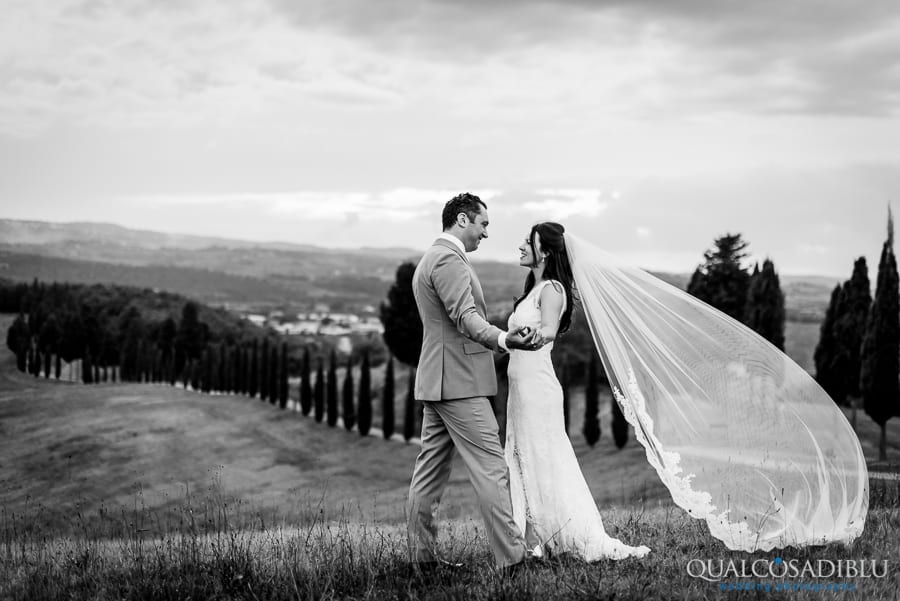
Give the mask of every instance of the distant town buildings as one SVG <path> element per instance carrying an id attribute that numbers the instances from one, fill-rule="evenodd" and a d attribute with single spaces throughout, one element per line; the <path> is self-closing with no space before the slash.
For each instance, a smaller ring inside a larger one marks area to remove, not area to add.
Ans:
<path id="1" fill-rule="evenodd" d="M 382 334 L 384 330 L 379 318 L 371 312 L 362 316 L 351 313 L 329 313 L 327 306 L 317 305 L 316 311 L 306 314 L 297 314 L 295 318 L 290 319 L 281 311 L 273 311 L 266 315 L 252 313 L 244 314 L 243 317 L 258 326 L 268 326 L 284 335 L 319 335 L 340 337 L 355 334 L 365 334 L 369 333 Z"/>

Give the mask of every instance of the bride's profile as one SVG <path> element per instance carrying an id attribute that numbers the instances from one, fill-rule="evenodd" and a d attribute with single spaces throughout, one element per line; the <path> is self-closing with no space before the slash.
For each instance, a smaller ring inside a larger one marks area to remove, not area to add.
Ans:
<path id="1" fill-rule="evenodd" d="M 565 231 L 559 223 L 536 224 L 522 248 L 521 264 L 530 267 L 525 294 L 517 303 L 509 327 L 532 326 L 549 342 L 569 325 L 574 288 L 614 395 L 650 463 L 678 506 L 707 523 L 710 532 L 730 549 L 748 551 L 852 541 L 861 535 L 868 509 L 868 473 L 859 441 L 842 411 L 806 371 L 750 328 L 677 288 Z M 561 403 L 547 345 L 535 353 L 511 353 L 506 456 L 510 466 L 514 516 L 533 541 L 574 549 L 584 557 L 645 553 L 607 538 L 563 429 Z"/>
<path id="2" fill-rule="evenodd" d="M 564 427 L 562 391 L 551 362 L 552 341 L 570 327 L 573 311 L 572 294 L 573 278 L 564 244 L 563 227 L 556 223 L 541 223 L 534 226 L 520 249 L 522 266 L 529 268 L 523 296 L 517 300 L 508 325 L 510 330 L 525 328 L 536 330 L 534 338 L 542 347 L 534 352 L 511 351 L 508 370 L 509 390 L 505 455 L 510 468 L 510 486 L 514 517 L 534 555 L 571 553 L 590 561 L 608 558 L 642 557 L 650 551 L 646 546 L 631 547 L 606 534 L 601 516 L 582 473 Z"/>

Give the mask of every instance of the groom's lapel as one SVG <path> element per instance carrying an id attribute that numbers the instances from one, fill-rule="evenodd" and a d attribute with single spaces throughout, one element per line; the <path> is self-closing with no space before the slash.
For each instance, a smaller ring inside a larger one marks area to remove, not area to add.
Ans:
<path id="1" fill-rule="evenodd" d="M 453 251 L 465 261 L 471 274 L 472 289 L 473 297 L 480 314 L 484 317 L 486 316 L 486 305 L 483 290 L 481 286 L 480 281 L 476 273 L 468 259 L 466 253 L 460 251 L 458 247 L 449 241 L 438 237 L 433 244 L 442 246 Z"/>

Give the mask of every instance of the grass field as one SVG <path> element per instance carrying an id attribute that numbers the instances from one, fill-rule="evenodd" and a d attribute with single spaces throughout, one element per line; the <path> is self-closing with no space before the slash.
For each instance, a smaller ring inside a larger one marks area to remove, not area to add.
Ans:
<path id="1" fill-rule="evenodd" d="M 141 526 L 159 517 L 139 506 L 124 515 L 126 529 L 116 532 L 102 530 L 103 522 L 83 525 L 78 514 L 72 516 L 73 529 L 67 537 L 54 536 L 24 516 L 1 515 L 0 524 L 0 599 L 464 599 L 471 601 L 494 599 L 709 599 L 754 598 L 895 599 L 899 578 L 896 534 L 900 519 L 896 487 L 883 492 L 880 503 L 870 511 L 864 535 L 848 546 L 837 544 L 752 554 L 730 551 L 709 535 L 704 525 L 674 507 L 604 509 L 606 529 L 623 540 L 644 542 L 653 550 L 646 559 L 588 563 L 560 556 L 508 579 L 493 570 L 480 524 L 467 519 L 446 521 L 438 550 L 444 558 L 467 565 L 462 571 L 410 578 L 407 568 L 403 526 L 359 520 L 353 515 L 324 520 L 315 505 L 299 524 L 264 523 L 263 519 L 234 520 L 227 496 L 212 500 L 185 496 L 179 509 L 165 516 L 166 532 L 155 536 Z M 819 562 L 876 562 L 868 571 L 881 577 L 725 578 L 713 583 L 693 576 L 687 566 L 697 561 L 771 564 L 777 558 L 817 566 Z M 729 587 L 763 587 L 754 591 L 728 591 Z M 784 585 L 816 590 L 777 590 Z M 848 590 L 825 590 L 830 585 Z"/>
<path id="2" fill-rule="evenodd" d="M 461 465 L 456 468 L 439 514 L 446 525 L 441 545 L 446 558 L 466 562 L 471 569 L 453 577 L 427 583 L 404 577 L 403 505 L 417 446 L 329 428 L 299 414 L 243 397 L 202 395 L 170 387 L 128 384 L 83 385 L 33 378 L 17 372 L 5 346 L 0 352 L 0 599 L 12 599 L 402 598 L 468 599 L 731 598 L 734 594 L 794 599 L 797 594 L 854 599 L 891 598 L 900 580 L 896 537 L 900 519 L 897 483 L 873 483 L 873 500 L 865 535 L 853 544 L 789 551 L 792 558 L 890 560 L 890 578 L 866 581 L 853 593 L 768 593 L 725 591 L 687 576 L 685 566 L 690 559 L 768 558 L 772 555 L 732 553 L 673 505 L 633 438 L 622 452 L 614 448 L 607 430 L 594 450 L 585 446 L 579 430 L 581 398 L 575 394 L 573 444 L 609 531 L 629 542 L 648 544 L 654 552 L 648 560 L 593 565 L 562 559 L 512 582 L 500 580 L 491 568 L 473 496 Z M 878 428 L 860 411 L 858 432 L 868 460 L 876 460 Z M 900 465 L 900 422 L 889 424 L 889 465 Z M 600 420 L 608 428 L 608 403 Z M 5 331 L 10 318 L 1 316 L 0 325 Z"/>

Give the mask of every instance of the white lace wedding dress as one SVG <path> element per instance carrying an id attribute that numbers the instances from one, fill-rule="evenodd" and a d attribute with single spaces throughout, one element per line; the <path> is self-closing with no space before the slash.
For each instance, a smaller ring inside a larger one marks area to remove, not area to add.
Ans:
<path id="1" fill-rule="evenodd" d="M 552 342 L 536 351 L 511 351 L 508 369 L 509 389 L 505 454 L 510 472 L 510 486 L 514 517 L 531 547 L 539 546 L 538 555 L 548 549 L 555 553 L 573 553 L 588 561 L 642 557 L 650 551 L 646 546 L 632 547 L 606 534 L 600 514 L 584 478 L 564 426 L 562 391 L 551 361 Z M 550 281 L 538 282 L 509 318 L 508 327 L 511 331 L 523 326 L 540 327 L 539 293 Z"/>

